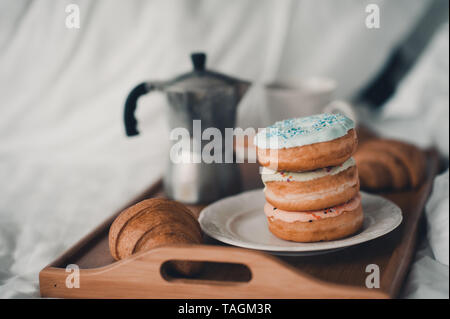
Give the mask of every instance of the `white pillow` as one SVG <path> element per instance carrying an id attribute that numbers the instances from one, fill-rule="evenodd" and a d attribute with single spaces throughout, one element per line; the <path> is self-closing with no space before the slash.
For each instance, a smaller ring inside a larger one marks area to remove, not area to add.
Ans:
<path id="1" fill-rule="evenodd" d="M 449 264 L 449 169 L 446 172 L 438 176 L 434 182 L 432 194 L 430 197 L 426 206 L 426 214 L 428 225 L 428 234 L 427 234 L 430 245 L 434 255 L 437 261 L 448 266 Z"/>

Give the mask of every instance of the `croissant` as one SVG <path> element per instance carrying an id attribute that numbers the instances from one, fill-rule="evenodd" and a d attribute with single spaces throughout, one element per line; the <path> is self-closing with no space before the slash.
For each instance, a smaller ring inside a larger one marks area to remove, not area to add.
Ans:
<path id="1" fill-rule="evenodd" d="M 112 224 L 109 233 L 109 246 L 111 254 L 115 260 L 120 260 L 138 252 L 169 244 L 198 244 L 202 243 L 202 234 L 199 224 L 197 220 L 189 209 L 181 203 L 161 198 L 155 198 L 142 201 L 122 211 Z M 184 261 L 174 261 L 169 264 L 172 269 L 184 275 L 190 276 L 199 271 L 200 267 L 199 263 Z"/>
<path id="2" fill-rule="evenodd" d="M 389 190 L 387 189 L 401 190 L 409 188 L 414 188 L 420 185 L 424 175 L 426 160 L 424 153 L 416 147 L 407 143 L 394 140 L 384 139 L 372 139 L 360 145 L 355 154 L 354 157 L 358 167 L 361 188 L 368 190 Z"/>

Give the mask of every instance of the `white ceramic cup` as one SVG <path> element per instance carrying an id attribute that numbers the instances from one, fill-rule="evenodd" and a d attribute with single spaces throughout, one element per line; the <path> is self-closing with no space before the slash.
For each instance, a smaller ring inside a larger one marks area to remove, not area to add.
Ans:
<path id="1" fill-rule="evenodd" d="M 307 116 L 325 112 L 330 113 L 340 112 L 356 121 L 356 115 L 352 106 L 346 102 L 342 101 L 333 101 L 333 95 L 336 89 L 337 85 L 333 79 L 315 77 L 298 81 L 282 82 L 277 82 L 265 85 L 265 99 L 268 121 L 272 123 L 286 119 L 291 118 Z"/>

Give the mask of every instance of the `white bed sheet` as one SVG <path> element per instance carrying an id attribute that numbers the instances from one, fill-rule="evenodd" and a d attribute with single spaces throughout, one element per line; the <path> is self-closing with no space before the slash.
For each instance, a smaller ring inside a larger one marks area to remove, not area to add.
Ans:
<path id="1" fill-rule="evenodd" d="M 448 161 L 449 149 L 449 25 L 445 24 L 437 33 L 417 63 L 400 85 L 395 95 L 386 103 L 380 114 L 373 114 L 365 117 L 365 123 L 370 126 L 383 136 L 404 140 L 424 148 L 435 147 Z M 427 236 L 420 245 L 402 294 L 405 298 L 449 298 L 449 172 L 448 170 L 435 179 L 432 192 L 426 206 Z"/>

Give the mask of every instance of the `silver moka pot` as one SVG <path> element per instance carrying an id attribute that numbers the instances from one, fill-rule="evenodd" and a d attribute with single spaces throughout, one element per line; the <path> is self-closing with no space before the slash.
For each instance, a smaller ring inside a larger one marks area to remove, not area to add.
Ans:
<path id="1" fill-rule="evenodd" d="M 189 204 L 208 203 L 223 197 L 231 195 L 240 191 L 241 183 L 239 168 L 235 162 L 233 153 L 232 140 L 225 140 L 225 128 L 234 128 L 237 108 L 238 104 L 250 86 L 249 82 L 240 80 L 232 77 L 205 69 L 206 55 L 202 53 L 193 53 L 191 57 L 193 65 L 193 71 L 179 76 L 172 80 L 164 81 L 145 82 L 138 85 L 130 92 L 125 103 L 124 120 L 127 136 L 133 136 L 138 135 L 136 119 L 134 115 L 139 97 L 154 90 L 165 92 L 168 103 L 168 120 L 171 133 L 186 133 L 183 140 L 171 138 L 169 160 L 164 178 L 164 187 L 167 197 Z M 211 140 L 199 138 L 207 128 L 216 128 L 221 133 L 214 135 L 215 143 L 220 143 L 221 156 L 214 154 L 216 159 L 221 158 L 217 161 L 203 161 L 202 150 Z M 187 147 L 180 148 L 180 143 Z M 233 160 L 229 163 L 230 155 Z"/>

